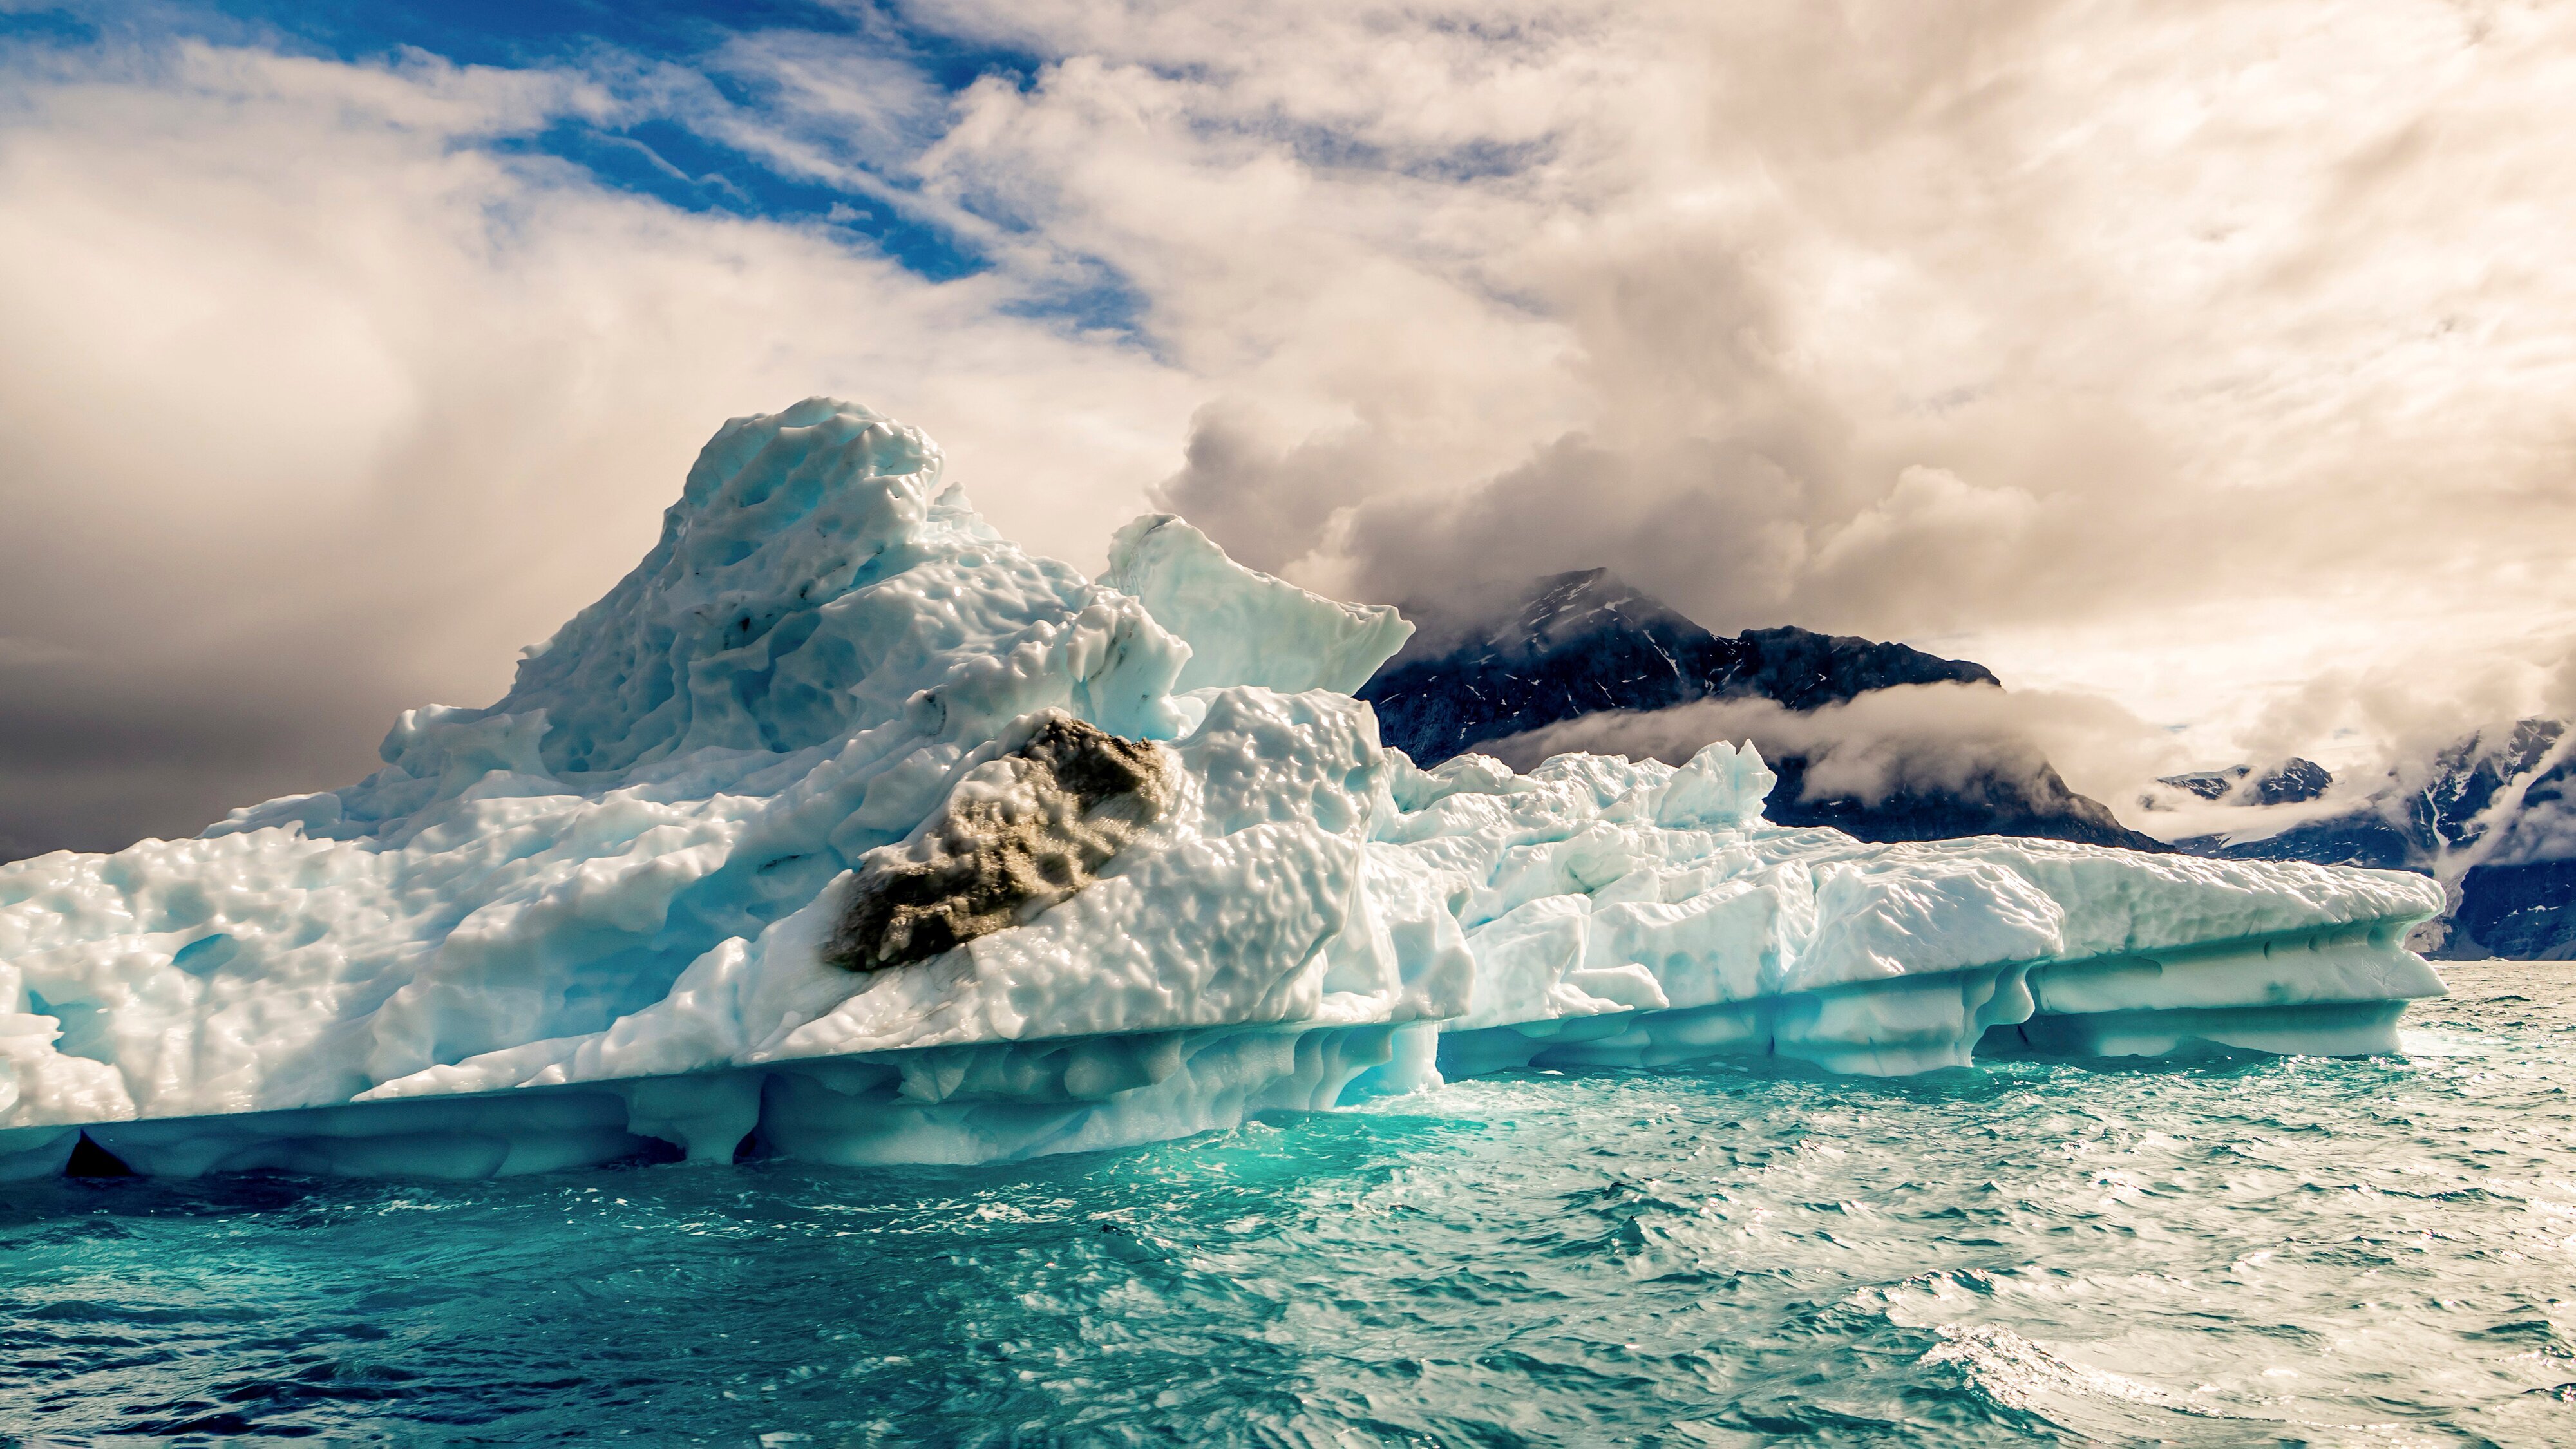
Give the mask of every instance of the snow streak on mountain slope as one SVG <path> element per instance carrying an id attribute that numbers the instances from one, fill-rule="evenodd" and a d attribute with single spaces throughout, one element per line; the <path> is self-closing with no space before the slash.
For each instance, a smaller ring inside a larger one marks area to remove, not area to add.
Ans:
<path id="1" fill-rule="evenodd" d="M 2205 1049 L 2388 1050 L 2401 1002 L 2440 987 L 2398 937 L 2440 902 L 2420 879 L 2313 867 L 2227 864 L 2042 843 L 1883 847 L 1762 822 L 1771 774 L 1754 755 L 1714 746 L 1682 768 L 1567 755 L 1525 776 L 1470 756 L 1425 773 L 1380 745 L 1371 709 L 1344 692 L 1404 641 L 1403 622 L 1239 568 L 1178 519 L 1142 519 L 1119 536 L 1113 589 L 1001 540 L 941 478 L 930 440 L 860 408 L 818 399 L 719 431 L 640 566 L 530 658 L 497 705 L 407 711 L 365 782 L 240 810 L 199 838 L 0 866 L 0 1173 L 59 1171 L 82 1132 L 138 1171 L 177 1174 L 254 1167 L 473 1176 L 655 1153 L 724 1161 L 748 1151 L 835 1162 L 977 1160 L 1145 1141 L 1529 1060 L 1663 1062 L 1723 1051 L 1779 1052 L 1854 1071 L 1964 1064 L 1981 1042 L 2089 1054 Z"/>
<path id="2" fill-rule="evenodd" d="M 2444 884 L 2450 906 L 2444 919 L 2419 934 L 2418 945 L 2453 958 L 2576 959 L 2576 746 L 2576 738 L 2562 721 L 2535 718 L 2500 726 L 2458 739 L 2426 759 L 2401 762 L 2375 790 L 2338 808 L 2331 801 L 2297 812 L 2247 812 L 2247 822 L 2230 831 L 2176 841 L 2183 851 L 2229 859 L 2292 860 L 2422 871 Z"/>

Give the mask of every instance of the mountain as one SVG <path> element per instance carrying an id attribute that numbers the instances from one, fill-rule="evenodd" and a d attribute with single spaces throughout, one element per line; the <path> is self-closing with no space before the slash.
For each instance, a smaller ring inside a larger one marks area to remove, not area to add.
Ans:
<path id="1" fill-rule="evenodd" d="M 2333 775 L 2322 766 L 2295 756 L 2280 765 L 2257 776 L 2250 766 L 2238 765 L 2222 770 L 2195 772 L 2159 778 L 2157 783 L 2176 788 L 2213 804 L 2234 797 L 2241 803 L 2269 806 L 2304 802 L 2322 797 L 2333 784 Z"/>
<path id="2" fill-rule="evenodd" d="M 2475 959 L 2486 955 L 2522 960 L 2576 960 L 2576 860 L 2565 859 L 2516 865 L 2471 867 L 2460 880 L 2460 899 L 2450 916 L 2451 932 L 2439 955 Z"/>
<path id="3" fill-rule="evenodd" d="M 1603 568 L 1545 576 L 1479 610 L 1434 602 L 1403 607 L 1423 628 L 1359 692 L 1376 707 L 1383 740 L 1427 767 L 1479 745 L 1604 711 L 1654 711 L 1700 699 L 1761 697 L 1802 712 L 1896 685 L 1947 683 L 2002 687 L 1991 671 L 1974 662 L 1941 658 L 1904 645 L 1783 627 L 1719 636 Z M 1809 758 L 1785 752 L 1770 762 L 1780 778 L 1764 809 L 1774 823 L 1832 826 L 1874 843 L 2002 833 L 2163 852 L 2165 844 L 2122 826 L 2106 807 L 2071 790 L 2044 760 L 2021 776 L 1983 769 L 1953 789 L 1900 789 L 1875 802 L 1848 795 L 1803 799 Z"/>
<path id="4" fill-rule="evenodd" d="M 1990 670 L 1970 662 L 1941 659 L 1902 645 L 1779 627 L 1722 638 L 1602 568 L 1542 577 L 1486 620 L 1461 627 L 1437 604 L 1404 606 L 1424 626 L 1360 691 L 1377 709 L 1383 738 L 1427 767 L 1480 743 L 1605 710 L 1654 710 L 1700 698 L 1760 695 L 1801 711 L 1895 684 L 1946 682 L 1998 685 Z"/>
<path id="5" fill-rule="evenodd" d="M 2439 941 L 2426 940 L 2435 954 L 2452 958 L 2576 959 L 2576 858 L 2576 746 L 2564 721 L 2535 717 L 2457 739 L 2426 759 L 2400 765 L 2377 789 L 2345 810 L 2268 833 L 2245 831 L 2177 840 L 2176 847 L 2192 854 L 2239 860 L 2297 860 L 2417 871 L 2444 881 L 2452 902 Z M 2237 770 L 2169 778 L 2161 783 L 2191 788 L 2185 781 L 2244 774 Z M 2255 794 L 2237 797 L 2256 804 L 2280 803 Z"/>

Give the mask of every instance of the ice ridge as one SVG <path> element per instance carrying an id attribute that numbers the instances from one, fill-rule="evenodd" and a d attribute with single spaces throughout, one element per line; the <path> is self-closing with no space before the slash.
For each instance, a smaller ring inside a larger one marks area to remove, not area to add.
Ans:
<path id="1" fill-rule="evenodd" d="M 1023 552 L 981 521 L 921 433 L 849 404 L 819 399 L 726 424 L 706 446 L 644 561 L 528 658 L 498 704 L 406 711 L 364 782 L 238 810 L 198 838 L 0 865 L 0 1176 L 60 1172 L 83 1134 L 138 1172 L 178 1175 L 252 1168 L 476 1177 L 653 1154 L 727 1162 L 747 1152 L 829 1162 L 972 1161 L 1135 1143 L 1521 1064 L 1659 1064 L 1743 1051 L 1880 1074 L 1967 1065 L 1981 1048 L 2106 1055 L 2225 1050 L 2385 1052 L 2404 1001 L 2442 989 L 2402 937 L 2442 901 L 2420 877 L 2296 864 L 2225 862 L 2002 838 L 1886 847 L 1762 820 L 1772 774 L 1752 751 L 1718 743 L 1682 767 L 1567 754 L 1522 775 L 1472 754 L 1425 771 L 1381 745 L 1371 708 L 1351 696 L 1411 632 L 1393 610 L 1341 604 L 1240 566 L 1181 519 L 1150 515 L 1118 533 L 1102 581 Z"/>

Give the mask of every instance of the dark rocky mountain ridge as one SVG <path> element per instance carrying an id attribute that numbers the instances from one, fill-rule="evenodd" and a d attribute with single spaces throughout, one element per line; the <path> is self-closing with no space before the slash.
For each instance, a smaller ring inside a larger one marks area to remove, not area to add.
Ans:
<path id="1" fill-rule="evenodd" d="M 2451 885 L 2452 907 L 2440 940 L 2424 942 L 2435 955 L 2454 958 L 2576 959 L 2576 860 L 2519 858 L 2512 835 L 2527 814 L 2567 804 L 2576 781 L 2576 757 L 2554 753 L 2568 727 L 2563 721 L 2536 718 L 2455 741 L 2437 753 L 2426 768 L 2393 773 L 2380 788 L 2348 810 L 2264 836 L 2210 835 L 2176 841 L 2183 851 L 2222 858 L 2309 861 L 2434 874 Z"/>
<path id="2" fill-rule="evenodd" d="M 1896 685 L 1948 683 L 2002 688 L 1992 671 L 1970 661 L 1946 659 L 1903 645 L 1780 626 L 1720 637 L 1603 568 L 1545 576 L 1471 623 L 1442 618 L 1441 607 L 1404 606 L 1406 615 L 1432 621 L 1359 692 L 1376 707 L 1383 740 L 1427 766 L 1486 743 L 1604 711 L 1653 711 L 1701 699 L 1759 697 L 1802 712 Z M 2163 843 L 2122 826 L 2106 807 L 2070 789 L 2044 760 L 2022 775 L 1985 771 L 1956 789 L 1900 789 L 1878 801 L 1849 796 L 1804 799 L 1808 758 L 1765 751 L 1780 780 L 1765 806 L 1776 824 L 1833 826 L 1870 841 L 1926 840 L 1987 833 L 2044 837 L 2162 852 Z"/>
<path id="3" fill-rule="evenodd" d="M 1602 568 L 1541 577 L 1509 611 L 1481 627 L 1423 630 L 1373 677 L 1360 693 L 1376 707 L 1385 740 L 1428 766 L 1480 743 L 1605 710 L 1654 710 L 1700 698 L 1757 695 L 1803 710 L 1897 683 L 1998 683 L 1982 665 L 1938 658 L 1907 647 L 1784 627 L 1719 637 Z"/>

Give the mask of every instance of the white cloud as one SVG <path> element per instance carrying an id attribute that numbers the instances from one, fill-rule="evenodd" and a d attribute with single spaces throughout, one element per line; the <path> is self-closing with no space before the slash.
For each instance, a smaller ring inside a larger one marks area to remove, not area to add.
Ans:
<path id="1" fill-rule="evenodd" d="M 2450 659 L 2521 647 L 2510 622 L 2576 609 L 2576 584 L 2550 562 L 2576 522 L 2563 480 L 2576 430 L 2576 286 L 2551 259 L 2576 215 L 2576 35 L 2557 9 L 2384 3 L 2319 14 L 2299 4 L 2125 7 L 2017 4 L 1931 14 L 1909 5 L 1529 8 L 1498 21 L 1364 7 L 1017 7 L 993 29 L 1072 59 L 1027 88 L 987 86 L 925 165 L 934 185 L 979 186 L 1066 243 L 1147 281 L 1151 335 L 1219 391 L 1169 492 L 1247 555 L 1303 562 L 1300 577 L 1366 593 L 1433 592 L 1479 576 L 1612 564 L 1717 627 L 1787 621 L 1940 643 L 2013 672 L 2051 635 L 2052 680 L 2105 690 L 2172 721 L 2213 720 L 2344 656 L 2354 631 L 2451 636 Z M 2243 621 L 2268 626 L 2249 658 Z"/>
<path id="2" fill-rule="evenodd" d="M 1873 805 L 1900 790 L 1965 793 L 1990 780 L 2017 783 L 2042 800 L 2052 793 L 2041 781 L 2052 765 L 2066 786 L 2102 801 L 2136 824 L 2135 785 L 2173 767 L 2172 745 L 2150 726 L 2100 698 L 1944 683 L 1895 686 L 1799 713 L 1761 696 L 1699 700 L 1651 712 L 1596 714 L 1478 747 L 1524 770 L 1557 752 L 1588 750 L 1681 763 L 1713 739 L 1752 743 L 1770 758 L 1807 757 L 1805 799 L 1851 796 Z"/>
<path id="3" fill-rule="evenodd" d="M 73 809 L 85 844 L 145 829 L 186 832 L 247 795 L 341 783 L 364 771 L 395 708 L 431 698 L 478 704 L 504 689 L 518 644 L 545 636 L 640 557 L 697 446 L 725 418 L 825 391 L 851 396 L 930 428 L 996 521 L 1079 557 L 1144 502 L 1143 485 L 1175 467 L 1192 388 L 1135 351 L 1009 315 L 1010 284 L 990 275 L 937 285 L 817 232 L 683 212 L 597 188 L 558 164 L 470 145 L 593 103 L 586 82 L 407 63 L 391 71 L 190 46 L 168 59 L 28 84 L 0 129 L 0 502 L 14 537 L 43 540 L 0 574 L 0 612 L 20 650 L 77 651 L 87 663 L 47 691 L 13 692 L 0 731 L 9 798 L 54 820 Z M 82 722 L 152 716 L 148 744 Z M 201 771 L 137 770 L 136 748 Z"/>
<path id="4" fill-rule="evenodd" d="M 1404 598 L 1494 577 L 1609 564 L 1718 629 L 1784 622 L 1905 639 L 2176 726 L 2203 764 L 2287 743 L 2298 691 L 2324 671 L 2400 670 L 2419 696 L 2481 702 L 2480 671 L 2530 667 L 2576 619 L 2563 541 L 2576 534 L 2576 276 L 2557 263 L 2576 205 L 2576 16 L 2556 7 L 2387 0 L 2322 13 L 2301 3 L 1646 6 L 1040 3 L 908 9 L 908 23 L 1041 56 L 1036 74 L 940 94 L 884 39 L 748 33 L 689 69 L 606 55 L 553 71 L 350 65 L 207 47 L 24 60 L 0 116 L 0 494 L 45 555 L 0 585 L 10 636 L 93 653 L 136 699 L 204 701 L 248 688 L 311 705 L 271 765 L 214 769 L 224 792 L 328 782 L 364 763 L 321 701 L 488 697 L 511 656 L 633 559 L 695 444 L 725 415 L 837 390 L 929 426 L 1002 526 L 1079 562 L 1150 491 L 1186 507 L 1236 552 L 1344 592 Z M 489 145 L 572 115 L 618 124 L 652 114 L 961 239 L 993 265 L 938 286 L 823 231 L 682 213 Z M 1031 317 L 1105 290 L 1134 320 L 1114 335 Z"/>

